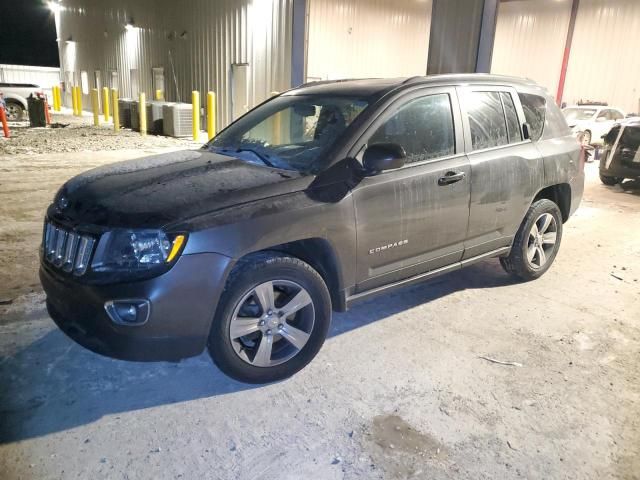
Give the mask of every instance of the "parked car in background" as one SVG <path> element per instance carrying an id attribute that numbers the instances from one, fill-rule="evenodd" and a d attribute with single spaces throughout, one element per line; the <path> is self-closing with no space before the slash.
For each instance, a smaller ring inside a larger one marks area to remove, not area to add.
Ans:
<path id="1" fill-rule="evenodd" d="M 599 173 L 601 181 L 606 185 L 613 185 L 621 182 L 625 179 L 632 179 L 636 180 L 640 179 L 640 118 L 634 117 L 623 121 L 615 125 L 604 137 L 604 147 L 600 162 Z"/>
<path id="2" fill-rule="evenodd" d="M 570 106 L 563 109 L 563 113 L 569 126 L 576 135 L 582 133 L 582 140 L 584 145 L 601 145 L 603 142 L 601 137 L 608 133 L 615 123 L 625 118 L 624 112 L 619 109 L 606 106 L 592 105 L 586 106 Z"/>
<path id="3" fill-rule="evenodd" d="M 535 280 L 550 268 L 559 249 L 564 225 L 580 203 L 585 184 L 581 148 L 551 96 L 530 80 L 488 75 L 440 75 L 405 79 L 374 79 L 311 83 L 288 91 L 247 112 L 198 151 L 175 152 L 94 169 L 70 180 L 59 190 L 45 216 L 40 275 L 51 317 L 67 335 L 91 350 L 118 358 L 138 360 L 172 360 L 200 354 L 206 347 L 221 370 L 235 378 L 253 384 L 286 378 L 304 367 L 317 354 L 329 330 L 332 310 L 343 311 L 355 302 L 496 257 L 507 272 L 519 280 Z"/>
<path id="4" fill-rule="evenodd" d="M 22 121 L 28 111 L 27 98 L 31 95 L 44 97 L 45 95 L 40 86 L 34 84 L 14 83 L 0 83 L 0 92 L 3 94 L 6 105 L 6 113 L 8 121 Z"/>

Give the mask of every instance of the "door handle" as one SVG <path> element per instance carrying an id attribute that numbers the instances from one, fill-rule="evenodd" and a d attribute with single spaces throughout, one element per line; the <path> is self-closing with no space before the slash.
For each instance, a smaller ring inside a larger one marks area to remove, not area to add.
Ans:
<path id="1" fill-rule="evenodd" d="M 449 171 L 446 174 L 438 179 L 438 185 L 442 186 L 452 184 L 457 182 L 461 180 L 465 177 L 465 172 Z"/>

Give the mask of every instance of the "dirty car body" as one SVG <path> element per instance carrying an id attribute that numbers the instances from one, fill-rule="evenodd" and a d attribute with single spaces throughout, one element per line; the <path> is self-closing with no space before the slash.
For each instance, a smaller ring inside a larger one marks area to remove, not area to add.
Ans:
<path id="1" fill-rule="evenodd" d="M 627 120 L 615 125 L 611 130 L 604 138 L 604 146 L 602 155 L 600 161 L 599 171 L 602 181 L 607 184 L 613 184 L 621 182 L 625 179 L 631 179 L 635 180 L 640 179 L 640 118 L 635 118 Z"/>
<path id="2" fill-rule="evenodd" d="M 513 250 L 531 208 L 545 201 L 557 206 L 558 231 L 580 203 L 584 180 L 578 144 L 548 93 L 528 80 L 484 75 L 454 75 L 401 79 L 320 82 L 299 87 L 269 100 L 240 118 L 200 150 L 167 154 L 94 169 L 71 180 L 62 187 L 47 212 L 40 275 L 52 319 L 73 339 L 93 351 L 117 358 L 136 360 L 174 360 L 202 353 L 206 346 L 226 373 L 246 381 L 266 381 L 293 374 L 312 358 L 324 337 L 301 365 L 286 371 L 293 350 L 283 347 L 264 357 L 264 342 L 288 341 L 304 354 L 319 327 L 327 328 L 322 309 L 343 311 L 358 300 L 433 277 L 491 257 L 502 257 L 513 272 Z M 520 248 L 533 252 L 531 272 L 542 275 L 543 233 Z M 247 327 L 252 334 L 221 344 L 216 343 L 240 322 L 250 322 L 252 307 L 257 324 Z M 271 305 L 283 319 L 273 322 L 257 293 L 266 284 L 273 287 Z M 248 365 L 222 366 L 238 360 L 219 352 L 227 348 Z M 307 299 L 288 318 L 291 297 Z M 258 285 L 258 276 L 265 275 L 266 283 Z M 234 288 L 245 289 L 235 297 Z"/>

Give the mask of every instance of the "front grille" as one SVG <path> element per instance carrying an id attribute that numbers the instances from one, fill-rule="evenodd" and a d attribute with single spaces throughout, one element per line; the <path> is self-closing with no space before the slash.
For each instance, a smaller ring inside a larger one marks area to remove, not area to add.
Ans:
<path id="1" fill-rule="evenodd" d="M 79 276 L 85 273 L 88 266 L 95 242 L 95 238 L 70 231 L 69 231 L 45 221 L 43 244 L 44 248 L 44 257 L 46 261 L 55 267 L 65 272 Z"/>

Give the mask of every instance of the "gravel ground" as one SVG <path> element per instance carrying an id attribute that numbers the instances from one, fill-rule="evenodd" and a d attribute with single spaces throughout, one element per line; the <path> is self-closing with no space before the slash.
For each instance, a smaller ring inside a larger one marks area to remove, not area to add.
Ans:
<path id="1" fill-rule="evenodd" d="M 71 115 L 59 114 L 53 114 L 52 124 L 69 125 L 63 128 L 28 128 L 28 122 L 11 123 L 11 135 L 9 139 L 0 138 L 0 158 L 11 155 L 21 155 L 48 154 L 52 152 L 106 151 L 125 149 L 138 149 L 168 147 L 183 147 L 192 143 L 187 139 L 180 139 L 169 137 L 149 135 L 141 137 L 140 133 L 125 129 L 115 132 L 112 125 L 104 123 L 98 127 L 93 126 L 93 116 L 75 117 Z"/>
<path id="2" fill-rule="evenodd" d="M 313 363 L 290 380 L 263 386 L 246 386 L 224 377 L 204 355 L 177 363 L 136 364 L 103 358 L 78 347 L 57 330 L 46 314 L 34 271 L 42 210 L 63 178 L 87 167 L 144 152 L 126 152 L 118 154 L 66 154 L 60 164 L 35 156 L 0 168 L 2 227 L 1 284 L 13 302 L 0 307 L 0 470 L 2 479 L 62 478 L 119 479 L 308 479 L 486 479 L 493 478 L 640 479 L 640 194 L 600 185 L 595 165 L 589 165 L 585 201 L 566 227 L 557 262 L 543 278 L 531 283 L 513 283 L 492 260 L 444 277 L 360 304 L 347 313 L 335 315 L 329 338 Z M 518 362 L 521 366 L 499 365 L 479 357 Z"/>

